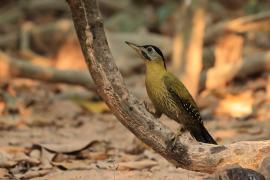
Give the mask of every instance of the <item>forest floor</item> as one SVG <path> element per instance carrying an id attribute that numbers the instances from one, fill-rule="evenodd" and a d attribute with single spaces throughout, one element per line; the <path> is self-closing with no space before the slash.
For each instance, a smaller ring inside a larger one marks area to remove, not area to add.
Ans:
<path id="1" fill-rule="evenodd" d="M 75 98 L 70 98 L 69 92 L 76 92 L 75 94 L 82 94 L 88 91 L 80 87 L 58 84 L 52 84 L 17 78 L 13 78 L 6 87 L 9 95 L 16 95 L 16 103 L 3 110 L 3 115 L 0 120 L 1 127 L 0 136 L 0 177 L 11 178 L 26 178 L 35 177 L 38 179 L 70 179 L 74 178 L 83 179 L 125 179 L 128 177 L 131 179 L 199 179 L 207 176 L 207 174 L 192 172 L 180 168 L 176 168 L 151 149 L 136 139 L 134 135 L 125 128 L 109 111 L 105 104 L 99 101 L 93 101 L 79 100 Z M 199 96 L 198 100 L 199 106 L 207 106 L 201 111 L 207 128 L 220 144 L 225 144 L 245 140 L 260 140 L 269 139 L 270 135 L 269 128 L 269 123 L 265 120 L 270 118 L 269 110 L 270 105 L 269 101 L 257 104 L 261 110 L 254 110 L 243 118 L 232 118 L 231 116 L 235 114 L 244 113 L 235 109 L 226 112 L 219 112 L 218 107 L 214 111 L 210 117 L 209 112 L 213 112 L 211 103 L 206 100 L 210 98 Z M 163 115 L 160 120 L 172 129 L 176 130 L 177 124 Z M 244 87 L 254 88 L 263 82 L 258 78 Z M 246 98 L 244 104 L 248 105 L 248 97 L 251 95 L 241 94 L 237 99 Z M 222 100 L 226 103 L 235 103 L 230 94 L 229 100 Z M 144 88 L 140 81 L 139 85 L 144 93 Z M 218 104 L 225 104 L 221 102 Z"/>

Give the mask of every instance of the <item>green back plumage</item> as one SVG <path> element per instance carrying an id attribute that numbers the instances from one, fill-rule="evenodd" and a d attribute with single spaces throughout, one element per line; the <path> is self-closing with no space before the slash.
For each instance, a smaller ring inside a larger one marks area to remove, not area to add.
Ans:
<path id="1" fill-rule="evenodd" d="M 168 72 L 164 75 L 163 80 L 165 85 L 168 90 L 170 89 L 171 90 L 170 92 L 175 94 L 185 101 L 189 101 L 191 104 L 193 106 L 198 109 L 198 108 L 193 98 L 182 82 L 179 80 L 172 74 Z"/>
<path id="2" fill-rule="evenodd" d="M 186 112 L 191 118 L 200 123 L 202 123 L 202 120 L 200 115 L 199 110 L 194 100 L 182 82 L 176 78 L 173 74 L 169 73 L 166 73 L 163 78 L 163 81 L 168 92 L 173 100 L 177 105 L 179 109 Z"/>

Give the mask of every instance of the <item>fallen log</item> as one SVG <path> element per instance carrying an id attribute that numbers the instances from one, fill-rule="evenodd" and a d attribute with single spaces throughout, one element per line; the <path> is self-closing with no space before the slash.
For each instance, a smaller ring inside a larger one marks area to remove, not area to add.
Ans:
<path id="1" fill-rule="evenodd" d="M 80 85 L 85 87 L 91 90 L 94 90 L 95 88 L 92 80 L 89 76 L 87 72 L 82 71 L 68 70 L 59 70 L 55 68 L 49 67 L 44 67 L 32 64 L 26 61 L 22 60 L 15 59 L 8 56 L 3 53 L 0 53 L 0 63 L 2 68 L 0 73 L 1 79 L 6 76 L 10 76 L 27 78 L 44 81 L 56 83 L 66 83 L 76 85 Z"/>
<path id="2" fill-rule="evenodd" d="M 130 94 L 125 85 L 122 77 L 118 69 L 113 60 L 104 31 L 102 20 L 96 0 L 67 0 L 71 10 L 74 23 L 84 56 L 90 72 L 95 83 L 99 94 L 107 104 L 113 113 L 123 125 L 127 128 L 137 137 L 152 148 L 175 166 L 190 170 L 210 173 L 225 168 L 230 165 L 238 164 L 242 167 L 257 170 L 264 158 L 270 154 L 270 141 L 240 142 L 228 145 L 213 145 L 194 142 L 189 138 L 181 137 L 181 140 L 177 139 L 175 144 L 172 148 L 171 140 L 173 133 L 170 129 L 154 118 L 134 96 Z"/>
<path id="3" fill-rule="evenodd" d="M 262 72 L 269 71 L 270 69 L 270 51 L 266 51 L 268 52 L 263 52 L 255 54 L 249 58 L 245 59 L 244 60 L 243 64 L 237 72 L 234 78 L 238 78 L 242 79 L 254 74 Z"/>
<path id="4" fill-rule="evenodd" d="M 95 86 L 91 77 L 87 71 L 71 70 L 62 70 L 52 67 L 47 67 L 34 64 L 26 60 L 18 59 L 12 57 L 0 52 L 0 82 L 5 80 L 8 77 L 17 77 L 26 78 L 53 83 L 63 83 L 72 85 L 76 85 L 84 87 L 91 91 L 85 94 L 77 95 L 73 93 L 68 94 L 64 95 L 68 97 L 77 96 L 84 97 L 92 97 L 96 95 L 96 90 Z M 123 73 L 129 77 L 126 81 L 127 85 L 134 87 L 132 90 L 136 95 L 140 97 L 144 97 L 144 93 L 140 91 L 140 88 L 138 89 L 134 86 L 140 78 L 138 75 L 135 77 L 130 77 L 130 73 Z"/>
<path id="5" fill-rule="evenodd" d="M 75 70 L 61 70 L 51 67 L 45 67 L 33 64 L 25 60 L 21 60 L 10 57 L 3 53 L 0 53 L 0 63 L 2 67 L 0 74 L 2 80 L 7 73 L 9 76 L 27 78 L 43 81 L 54 83 L 63 83 L 82 86 L 87 88 L 91 90 L 95 89 L 93 82 L 91 78 L 87 72 Z M 239 66 L 230 67 L 236 70 L 229 71 L 230 76 L 220 75 L 223 71 L 215 71 L 216 73 L 212 74 L 214 81 L 212 83 L 211 87 L 213 88 L 219 86 L 221 82 L 222 84 L 227 83 L 234 79 L 243 79 L 251 75 L 262 72 L 270 70 L 270 52 L 263 52 L 252 55 L 254 56 L 243 59 L 243 63 Z M 200 82 L 200 91 L 205 89 L 207 77 L 207 70 L 201 73 Z M 130 85 L 134 84 L 134 80 L 129 78 L 126 82 Z M 125 76 L 130 75 L 130 73 L 124 73 Z M 234 71 L 236 73 L 231 73 Z"/>
<path id="6" fill-rule="evenodd" d="M 268 71 L 270 70 L 270 51 L 266 51 L 268 52 L 263 52 L 257 53 L 249 57 L 246 57 L 240 61 L 236 63 L 229 63 L 219 67 L 214 67 L 207 70 L 209 71 L 204 71 L 201 76 L 200 82 L 202 90 L 204 87 L 212 89 L 226 85 L 227 83 L 235 79 L 243 79 L 254 74 L 263 72 Z"/>
<path id="7" fill-rule="evenodd" d="M 221 22 L 211 26 L 206 30 L 206 33 L 204 39 L 204 44 L 207 45 L 213 44 L 221 35 L 227 32 L 242 33 L 249 31 L 270 31 L 270 11 L 265 11 L 267 12 L 260 12 L 260 13 L 248 16 L 241 17 L 230 21 Z"/>

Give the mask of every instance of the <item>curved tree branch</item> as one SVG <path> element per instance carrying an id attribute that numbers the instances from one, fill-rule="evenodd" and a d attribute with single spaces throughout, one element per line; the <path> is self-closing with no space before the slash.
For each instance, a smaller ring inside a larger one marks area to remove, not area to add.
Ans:
<path id="1" fill-rule="evenodd" d="M 130 94 L 119 71 L 114 62 L 110 51 L 108 45 L 103 27 L 103 23 L 96 0 L 67 0 L 70 7 L 77 34 L 81 45 L 84 56 L 93 79 L 97 87 L 97 91 L 110 108 L 113 114 L 117 117 L 120 122 L 141 140 L 148 145 L 165 158 L 176 166 L 191 170 L 205 172 L 213 172 L 224 168 L 229 165 L 238 164 L 245 168 L 256 169 L 259 167 L 262 161 L 270 152 L 270 141 L 250 142 L 241 142 L 225 146 L 221 145 L 211 145 L 191 142 L 188 138 L 181 138 L 181 141 L 177 140 L 175 147 L 171 148 L 170 144 L 173 133 L 169 128 L 165 126 L 146 111 L 144 107 L 134 96 Z"/>

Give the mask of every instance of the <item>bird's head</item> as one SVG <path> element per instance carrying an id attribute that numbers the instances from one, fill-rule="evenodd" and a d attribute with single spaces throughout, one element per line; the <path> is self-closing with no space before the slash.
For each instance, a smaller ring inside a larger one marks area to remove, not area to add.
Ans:
<path id="1" fill-rule="evenodd" d="M 160 49 L 157 47 L 153 45 L 142 45 L 142 46 L 129 42 L 125 41 L 126 43 L 127 44 L 132 48 L 144 59 L 147 64 L 150 63 L 150 64 L 155 63 L 161 64 L 165 69 L 166 67 L 166 66 L 165 62 L 164 57 Z"/>

